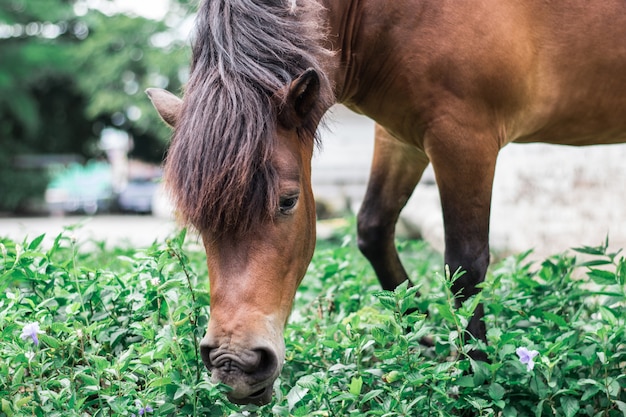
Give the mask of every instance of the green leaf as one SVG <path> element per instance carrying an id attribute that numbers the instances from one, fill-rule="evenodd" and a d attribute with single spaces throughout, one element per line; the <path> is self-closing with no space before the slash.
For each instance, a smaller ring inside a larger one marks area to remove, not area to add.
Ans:
<path id="1" fill-rule="evenodd" d="M 408 281 L 404 281 L 394 289 L 394 293 L 398 299 L 401 299 L 405 297 L 407 293 L 408 285 Z"/>
<path id="2" fill-rule="evenodd" d="M 19 366 L 15 373 L 13 377 L 13 383 L 17 385 L 21 384 L 22 383 L 25 371 L 25 367 L 23 366 Z"/>
<path id="3" fill-rule="evenodd" d="M 194 289 L 194 295 L 195 293 L 197 307 L 202 307 L 210 305 L 210 295 L 209 291 L 198 289 Z"/>
<path id="4" fill-rule="evenodd" d="M 293 410 L 296 404 L 302 400 L 306 395 L 310 389 L 295 385 L 289 392 L 286 397 L 287 398 L 288 406 L 289 411 Z"/>
<path id="5" fill-rule="evenodd" d="M 61 345 L 61 343 L 55 338 L 46 334 L 40 334 L 39 337 L 40 341 L 47 345 L 48 346 L 54 349 L 58 349 Z"/>
<path id="6" fill-rule="evenodd" d="M 15 404 L 19 409 L 29 403 L 32 398 L 32 396 L 28 396 L 21 398 L 16 401 L 15 400 Z"/>
<path id="7" fill-rule="evenodd" d="M 574 417 L 580 409 L 580 405 L 578 400 L 572 397 L 566 396 L 560 398 L 560 401 L 565 417 Z"/>
<path id="8" fill-rule="evenodd" d="M 394 296 L 379 294 L 381 295 L 376 295 L 378 300 L 383 306 L 386 310 L 396 311 L 398 305 L 396 300 Z"/>
<path id="9" fill-rule="evenodd" d="M 161 292 L 166 292 L 170 290 L 170 289 L 177 288 L 185 287 L 185 283 L 184 285 L 181 281 L 174 279 L 172 279 L 167 281 L 158 287 L 158 291 Z"/>
<path id="10" fill-rule="evenodd" d="M 120 373 L 124 373 L 127 369 L 130 363 L 134 356 L 133 356 L 135 348 L 135 345 L 131 345 L 128 350 L 122 353 L 119 358 L 117 362 L 122 364 L 118 368 L 120 372 Z"/>
<path id="11" fill-rule="evenodd" d="M 83 373 L 81 373 L 76 376 L 86 384 L 84 385 L 99 386 L 99 382 L 98 378 L 96 378 L 90 375 Z"/>
<path id="12" fill-rule="evenodd" d="M 6 414 L 9 417 L 13 416 L 14 414 L 11 403 L 5 399 L 3 397 L 1 401 L 1 406 L 2 412 Z"/>
<path id="13" fill-rule="evenodd" d="M 506 403 L 502 400 L 494 400 L 493 403 L 496 407 L 502 410 L 506 407 Z"/>
<path id="14" fill-rule="evenodd" d="M 599 306 L 599 311 L 603 319 L 612 326 L 618 326 L 620 321 L 617 316 L 616 312 L 611 309 L 611 308 L 603 306 Z"/>
<path id="15" fill-rule="evenodd" d="M 580 247 L 576 247 L 572 248 L 572 250 L 580 253 L 591 255 L 604 255 L 606 252 L 606 246 L 601 246 L 593 247 L 587 246 L 584 246 Z"/>
<path id="16" fill-rule="evenodd" d="M 303 376 L 298 379 L 297 384 L 302 387 L 310 389 L 315 389 L 317 388 L 319 384 L 318 377 L 314 375 L 308 374 Z"/>
<path id="17" fill-rule="evenodd" d="M 173 397 L 174 401 L 178 400 L 184 396 L 190 396 L 193 394 L 193 390 L 189 386 L 185 385 L 178 385 L 178 387 Z"/>
<path id="18" fill-rule="evenodd" d="M 183 247 L 187 232 L 187 228 L 182 228 L 179 234 L 172 239 L 172 243 L 174 243 L 178 248 L 182 248 Z"/>
<path id="19" fill-rule="evenodd" d="M 588 261 L 578 264 L 578 266 L 583 267 L 603 266 L 607 265 L 611 265 L 611 261 L 604 259 L 595 259 Z"/>
<path id="20" fill-rule="evenodd" d="M 32 241 L 31 242 L 28 247 L 28 250 L 34 250 L 39 247 L 39 246 L 45 237 L 46 234 L 44 233 L 37 237 Z"/>
<path id="21" fill-rule="evenodd" d="M 587 274 L 596 284 L 603 285 L 613 285 L 617 284 L 615 273 L 608 271 L 602 270 L 600 269 L 590 268 Z"/>
<path id="22" fill-rule="evenodd" d="M 355 401 L 355 396 L 352 394 L 348 392 L 343 392 L 338 395 L 333 397 L 330 401 L 333 403 L 335 402 L 350 401 L 352 402 Z"/>
<path id="23" fill-rule="evenodd" d="M 621 388 L 620 384 L 618 380 L 613 378 L 609 378 L 604 382 L 609 384 L 606 391 L 608 395 L 609 395 L 614 398 L 618 396 L 620 392 Z"/>
<path id="24" fill-rule="evenodd" d="M 168 376 L 166 377 L 162 377 L 154 379 L 149 383 L 149 387 L 153 387 L 153 388 L 165 386 L 172 383 L 172 378 Z"/>
<path id="25" fill-rule="evenodd" d="M 618 408 L 621 412 L 624 417 L 626 417 L 626 403 L 618 400 L 614 400 L 614 403 Z"/>
<path id="26" fill-rule="evenodd" d="M 458 385 L 458 386 L 472 388 L 476 386 L 474 381 L 474 377 L 470 375 L 465 375 L 460 377 L 454 382 Z"/>
<path id="27" fill-rule="evenodd" d="M 128 407 L 129 399 L 123 396 L 113 396 L 109 398 L 108 397 L 107 402 L 111 408 L 114 413 L 119 415 L 126 414 L 126 408 Z"/>
<path id="28" fill-rule="evenodd" d="M 363 381 L 361 377 L 353 377 L 350 384 L 349 385 L 349 390 L 350 394 L 357 396 L 360 395 L 363 384 Z"/>
<path id="29" fill-rule="evenodd" d="M 541 313 L 543 318 L 556 324 L 557 326 L 562 327 L 567 327 L 568 325 L 566 321 L 560 316 L 556 314 L 549 311 L 545 311 Z"/>
<path id="30" fill-rule="evenodd" d="M 447 304 L 436 304 L 435 306 L 438 312 L 447 322 L 452 323 L 456 323 L 456 317 L 450 306 Z"/>
<path id="31" fill-rule="evenodd" d="M 599 386 L 594 385 L 586 388 L 582 396 L 581 395 L 581 400 L 583 403 L 594 396 L 599 392 L 601 391 L 601 386 Z"/>
<path id="32" fill-rule="evenodd" d="M 90 362 L 93 364 L 94 368 L 91 369 L 95 370 L 96 374 L 99 374 L 103 372 L 103 371 L 111 366 L 111 363 L 107 358 L 96 355 L 90 355 L 89 358 Z"/>
<path id="33" fill-rule="evenodd" d="M 616 276 L 619 284 L 622 285 L 626 285 L 626 258 L 624 257 L 622 258 L 621 258 L 618 265 L 616 269 Z"/>
<path id="34" fill-rule="evenodd" d="M 486 363 L 481 361 L 477 361 L 470 359 L 471 368 L 472 368 L 475 386 L 479 386 L 483 384 L 487 380 L 488 380 L 490 376 L 490 372 L 489 365 Z"/>
<path id="35" fill-rule="evenodd" d="M 535 417 L 542 417 L 543 412 L 543 408 L 545 401 L 545 399 L 541 399 L 543 400 L 540 400 L 535 409 Z"/>
<path id="36" fill-rule="evenodd" d="M 376 389 L 369 392 L 364 395 L 361 400 L 360 403 L 362 405 L 366 403 L 384 393 L 384 390 L 380 389 Z"/>
<path id="37" fill-rule="evenodd" d="M 497 383 L 493 383 L 489 386 L 489 390 L 488 390 L 490 398 L 497 401 L 502 399 L 503 398 L 506 391 L 505 390 L 503 386 Z"/>
<path id="38" fill-rule="evenodd" d="M 158 411 L 159 415 L 167 415 L 172 413 L 176 410 L 176 406 L 170 403 L 165 403 L 158 408 Z"/>
<path id="39" fill-rule="evenodd" d="M 58 333 L 62 333 L 62 332 L 66 333 L 70 333 L 71 331 L 70 327 L 66 324 L 61 322 L 55 322 L 50 324 L 50 328 L 53 332 Z"/>
<path id="40" fill-rule="evenodd" d="M 518 415 L 518 413 L 516 409 L 509 405 L 508 405 L 504 407 L 502 414 L 503 417 L 517 417 Z"/>

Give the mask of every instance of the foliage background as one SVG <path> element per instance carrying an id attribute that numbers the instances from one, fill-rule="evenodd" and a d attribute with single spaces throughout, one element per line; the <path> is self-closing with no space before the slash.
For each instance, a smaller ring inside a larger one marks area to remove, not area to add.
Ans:
<path id="1" fill-rule="evenodd" d="M 97 2 L 83 0 L 2 0 L 0 8 L 0 211 L 18 210 L 25 199 L 42 193 L 48 180 L 37 168 L 20 162 L 19 155 L 76 154 L 88 159 L 100 156 L 97 141 L 103 128 L 112 127 L 128 132 L 133 137 L 134 147 L 131 156 L 148 161 L 158 162 L 162 159 L 169 134 L 168 130 L 157 118 L 143 92 L 148 87 L 162 87 L 178 93 L 186 77 L 188 59 L 187 37 L 178 30 L 195 10 L 194 0 L 170 0 L 169 13 L 161 20 L 157 21 L 134 15 L 114 12 L 110 0 L 104 0 L 99 3 L 109 7 L 93 8 Z"/>

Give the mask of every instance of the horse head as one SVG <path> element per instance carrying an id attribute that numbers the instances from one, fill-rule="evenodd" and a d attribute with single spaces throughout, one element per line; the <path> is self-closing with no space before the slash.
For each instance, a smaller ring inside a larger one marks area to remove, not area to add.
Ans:
<path id="1" fill-rule="evenodd" d="M 214 191 L 208 198 L 223 199 L 227 206 L 223 208 L 220 201 L 208 202 L 204 212 L 197 217 L 191 203 L 180 195 L 195 191 L 180 188 L 178 181 L 200 181 L 195 176 L 180 171 L 188 168 L 183 161 L 191 151 L 200 153 L 201 149 L 178 149 L 176 130 L 186 128 L 179 122 L 184 118 L 185 102 L 165 90 L 151 89 L 147 91 L 161 117 L 175 129 L 174 141 L 166 162 L 166 176 L 180 212 L 198 229 L 205 245 L 210 285 L 211 313 L 207 332 L 201 343 L 201 355 L 215 382 L 222 382 L 233 389 L 228 395 L 232 402 L 264 404 L 270 401 L 274 381 L 280 373 L 285 357 L 283 334 L 297 288 L 305 273 L 312 256 L 315 244 L 315 205 L 311 185 L 311 159 L 315 140 L 303 137 L 303 128 L 315 114 L 314 107 L 319 97 L 320 79 L 317 71 L 310 69 L 305 71 L 273 98 L 276 116 L 264 139 L 273 142 L 265 168 L 271 172 L 273 184 L 260 189 L 238 188 Z M 226 174 L 235 183 L 247 180 L 242 175 L 247 170 L 234 168 Z M 231 206 L 231 202 L 250 206 L 255 212 Z M 206 157 L 201 163 L 219 163 L 215 158 Z M 264 182 L 251 179 L 253 187 L 261 187 Z M 237 164 L 236 157 L 230 162 Z M 211 182 L 208 177 L 201 181 Z"/>

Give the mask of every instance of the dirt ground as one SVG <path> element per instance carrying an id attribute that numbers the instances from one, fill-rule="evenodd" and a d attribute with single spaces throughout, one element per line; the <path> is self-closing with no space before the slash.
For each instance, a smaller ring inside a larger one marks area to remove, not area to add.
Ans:
<path id="1" fill-rule="evenodd" d="M 68 216 L 7 218 L 0 218 L 0 236 L 7 236 L 19 242 L 25 239 L 30 241 L 43 233 L 47 234 L 43 244 L 51 245 L 57 235 L 63 232 L 66 236 L 75 238 L 81 245 L 89 244 L 90 241 L 105 241 L 109 248 L 119 245 L 131 247 L 148 247 L 155 241 L 162 241 L 176 231 L 176 226 L 173 220 L 146 215 L 97 215 L 93 217 L 76 215 Z"/>

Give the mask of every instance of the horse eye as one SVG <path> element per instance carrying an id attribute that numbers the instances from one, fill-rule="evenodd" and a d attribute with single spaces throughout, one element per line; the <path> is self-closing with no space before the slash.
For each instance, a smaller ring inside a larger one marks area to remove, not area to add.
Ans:
<path id="1" fill-rule="evenodd" d="M 288 214 L 289 212 L 290 211 L 294 209 L 296 205 L 298 200 L 298 196 L 290 196 L 288 197 L 281 197 L 280 201 L 280 205 L 279 209 L 281 214 Z"/>

